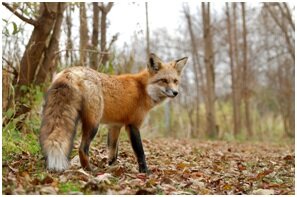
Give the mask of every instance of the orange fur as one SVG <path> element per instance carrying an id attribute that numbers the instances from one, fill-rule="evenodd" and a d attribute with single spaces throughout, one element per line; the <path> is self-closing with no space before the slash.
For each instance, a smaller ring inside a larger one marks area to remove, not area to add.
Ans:
<path id="1" fill-rule="evenodd" d="M 102 82 L 104 99 L 104 107 L 103 112 L 102 123 L 112 124 L 116 124 L 116 123 L 124 125 L 133 124 L 140 126 L 147 112 L 153 107 L 153 103 L 146 92 L 146 87 L 148 82 L 149 74 L 146 70 L 138 74 L 134 75 L 108 76 L 107 79 L 105 74 L 102 78 Z"/>

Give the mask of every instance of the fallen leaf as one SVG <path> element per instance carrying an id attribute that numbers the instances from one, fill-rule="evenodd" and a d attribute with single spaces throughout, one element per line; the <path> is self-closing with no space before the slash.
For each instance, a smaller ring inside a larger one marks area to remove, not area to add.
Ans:
<path id="1" fill-rule="evenodd" d="M 199 186 L 197 187 L 201 188 L 205 187 L 205 183 L 201 181 L 193 179 L 190 179 L 190 180 L 193 184 L 193 186 Z"/>
<path id="2" fill-rule="evenodd" d="M 96 176 L 94 180 L 98 183 L 104 182 L 105 183 L 110 184 L 111 183 L 109 179 L 112 178 L 112 175 L 108 173 L 103 173 L 105 174 L 98 175 L 97 178 Z"/>
<path id="3" fill-rule="evenodd" d="M 57 192 L 54 187 L 50 186 L 45 186 L 47 187 L 43 187 L 40 189 L 40 193 L 43 194 L 48 194 L 52 195 L 57 194 Z"/>
<path id="4" fill-rule="evenodd" d="M 80 155 L 76 155 L 72 160 L 71 158 L 70 165 L 73 166 L 81 166 L 79 156 Z"/>
<path id="5" fill-rule="evenodd" d="M 264 171 L 257 174 L 256 179 L 260 179 L 273 172 L 273 170 L 271 169 L 267 169 L 269 170 L 264 170 Z"/>
<path id="6" fill-rule="evenodd" d="M 176 166 L 177 169 L 183 169 L 190 166 L 188 165 L 190 164 L 188 164 L 184 162 L 180 162 L 182 163 L 178 163 Z"/>
<path id="7" fill-rule="evenodd" d="M 161 183 L 170 184 L 174 183 L 173 182 L 172 179 L 171 179 L 167 177 L 164 177 L 161 179 Z"/>
<path id="8" fill-rule="evenodd" d="M 254 190 L 252 193 L 252 194 L 257 195 L 274 195 L 274 190 L 270 189 L 256 189 L 258 190 Z"/>
<path id="9" fill-rule="evenodd" d="M 151 190 L 149 189 L 140 189 L 134 194 L 139 195 L 151 195 L 155 193 Z"/>
<path id="10" fill-rule="evenodd" d="M 49 175 L 47 175 L 41 182 L 41 184 L 49 184 L 53 182 L 55 180 Z"/>
<path id="11" fill-rule="evenodd" d="M 223 186 L 223 190 L 231 190 L 232 189 L 232 185 L 228 184 L 226 184 Z"/>
<path id="12" fill-rule="evenodd" d="M 288 155 L 283 158 L 285 160 L 294 160 L 294 157 L 292 155 Z"/>
<path id="13" fill-rule="evenodd" d="M 139 173 L 135 176 L 138 178 L 142 180 L 146 180 L 147 179 L 147 175 L 144 173 Z"/>

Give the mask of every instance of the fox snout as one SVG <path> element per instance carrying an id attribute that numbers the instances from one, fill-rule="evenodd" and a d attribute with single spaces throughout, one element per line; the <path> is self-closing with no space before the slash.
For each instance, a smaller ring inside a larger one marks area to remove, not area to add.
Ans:
<path id="1" fill-rule="evenodd" d="M 174 97 L 178 95 L 178 91 L 173 89 L 167 88 L 165 91 L 166 96 L 174 98 L 172 97 Z"/>

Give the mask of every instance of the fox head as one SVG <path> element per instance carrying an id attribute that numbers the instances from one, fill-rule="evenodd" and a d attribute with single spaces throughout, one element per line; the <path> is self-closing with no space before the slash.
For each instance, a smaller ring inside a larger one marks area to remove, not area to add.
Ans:
<path id="1" fill-rule="evenodd" d="M 153 100 L 156 104 L 162 101 L 167 98 L 173 98 L 177 96 L 179 92 L 178 93 L 178 88 L 180 81 L 182 72 L 184 68 L 188 58 L 186 57 L 176 60 L 174 60 L 168 63 L 165 63 L 158 57 L 155 54 L 151 53 L 149 59 L 147 66 L 148 72 L 150 73 L 150 77 L 148 82 L 147 91 L 149 95 Z"/>

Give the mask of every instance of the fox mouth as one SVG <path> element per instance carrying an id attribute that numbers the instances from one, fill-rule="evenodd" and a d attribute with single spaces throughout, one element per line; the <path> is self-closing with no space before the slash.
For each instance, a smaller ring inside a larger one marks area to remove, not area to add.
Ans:
<path id="1" fill-rule="evenodd" d="M 170 94 L 169 95 L 166 91 L 162 91 L 162 94 L 167 97 L 172 98 L 176 97 L 174 96 L 176 95 Z"/>

